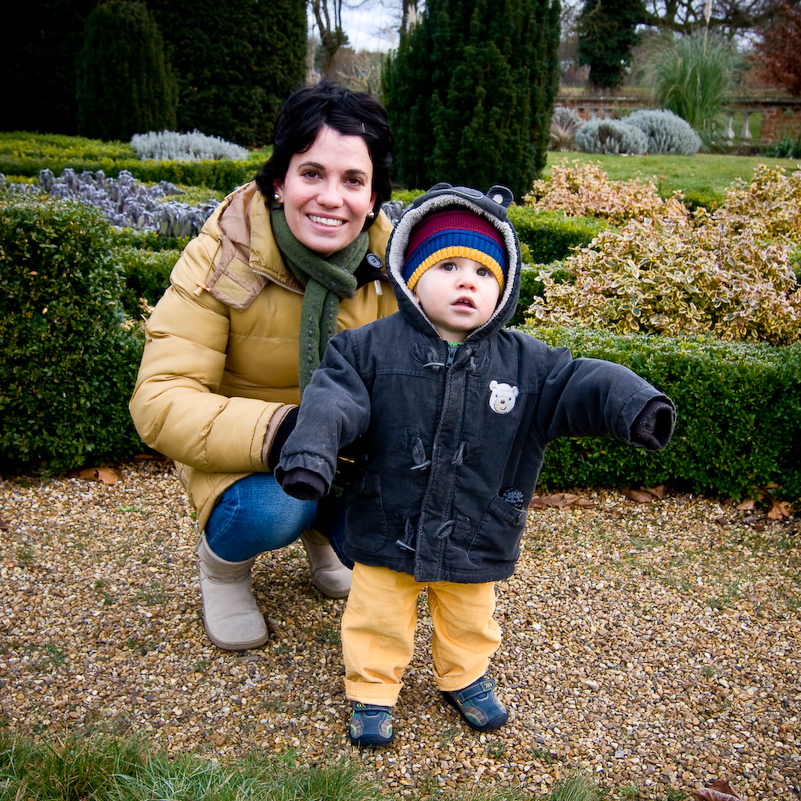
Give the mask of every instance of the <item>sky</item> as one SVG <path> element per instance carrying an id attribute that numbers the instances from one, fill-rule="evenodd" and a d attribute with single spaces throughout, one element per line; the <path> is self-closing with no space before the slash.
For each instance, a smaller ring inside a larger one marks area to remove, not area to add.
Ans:
<path id="1" fill-rule="evenodd" d="M 343 27 L 349 37 L 350 45 L 355 51 L 365 50 L 373 52 L 385 52 L 397 46 L 397 32 L 390 29 L 398 23 L 396 15 L 390 7 L 390 3 L 377 0 L 367 0 L 358 8 L 348 8 L 345 0 L 342 11 Z M 310 27 L 314 25 L 314 18 L 310 16 L 309 21 Z M 350 4 L 357 5 L 358 0 L 350 0 Z M 315 34 L 319 35 L 314 26 Z M 400 6 L 399 1 L 396 5 Z"/>

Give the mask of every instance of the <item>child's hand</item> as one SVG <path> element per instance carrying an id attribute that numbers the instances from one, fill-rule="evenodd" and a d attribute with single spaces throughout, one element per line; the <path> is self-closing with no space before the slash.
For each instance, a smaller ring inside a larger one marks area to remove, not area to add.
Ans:
<path id="1" fill-rule="evenodd" d="M 283 474 L 277 473 L 277 479 L 285 493 L 297 499 L 307 501 L 318 500 L 327 493 L 328 488 L 324 479 L 321 475 L 305 468 L 294 468 Z"/>
<path id="2" fill-rule="evenodd" d="M 651 399 L 636 419 L 632 427 L 632 443 L 643 446 L 649 450 L 658 450 L 664 448 L 671 438 L 675 421 L 675 412 L 671 405 L 659 399 Z"/>

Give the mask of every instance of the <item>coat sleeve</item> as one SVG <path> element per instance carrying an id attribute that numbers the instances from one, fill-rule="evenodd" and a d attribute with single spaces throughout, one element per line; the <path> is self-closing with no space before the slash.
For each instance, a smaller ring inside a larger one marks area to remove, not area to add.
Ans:
<path id="1" fill-rule="evenodd" d="M 627 367 L 606 360 L 586 358 L 573 359 L 566 348 L 552 351 L 556 358 L 541 388 L 537 421 L 546 442 L 564 436 L 591 436 L 612 437 L 639 446 L 645 445 L 636 432 L 643 421 L 640 417 L 652 401 L 659 401 L 658 407 L 666 407 L 665 425 L 660 433 L 663 448 L 671 438 L 675 416 L 675 408 L 671 400 Z"/>
<path id="2" fill-rule="evenodd" d="M 311 380 L 303 395 L 296 426 L 283 447 L 280 461 L 275 473 L 278 477 L 295 468 L 304 468 L 320 475 L 330 488 L 336 471 L 337 453 L 369 428 L 371 416 L 371 402 L 369 389 L 357 365 L 357 358 L 349 344 L 355 337 L 353 331 L 345 331 L 337 335 L 329 342 L 320 366 L 314 370 Z"/>
<path id="3" fill-rule="evenodd" d="M 206 233 L 190 242 L 173 270 L 170 287 L 157 305 L 146 326 L 146 343 L 136 385 L 128 408 L 138 432 L 146 444 L 168 457 L 205 472 L 245 472 L 266 471 L 261 457 L 266 438 L 290 407 L 253 398 L 227 397 L 219 393 L 225 367 L 230 321 L 228 308 L 205 292 L 199 297 L 194 292 L 197 281 L 206 281 L 218 243 Z"/>

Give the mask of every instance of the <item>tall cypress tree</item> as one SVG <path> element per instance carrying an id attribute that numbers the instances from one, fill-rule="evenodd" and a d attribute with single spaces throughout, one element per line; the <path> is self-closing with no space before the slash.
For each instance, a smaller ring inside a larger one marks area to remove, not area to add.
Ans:
<path id="1" fill-rule="evenodd" d="M 148 6 L 154 15 L 165 38 L 166 48 L 178 82 L 178 126 L 182 131 L 196 130 L 244 145 L 264 145 L 271 141 L 274 118 L 287 96 L 304 83 L 307 34 L 305 0 L 238 0 L 231 2 L 216 0 L 148 0 Z"/>
<path id="2" fill-rule="evenodd" d="M 83 44 L 79 53 L 77 91 L 79 133 L 92 138 L 128 140 L 133 134 L 175 128 L 175 85 L 164 55 L 163 40 L 152 17 L 143 3 L 112 0 L 95 7 L 85 20 Z"/>
<path id="3" fill-rule="evenodd" d="M 610 89 L 619 87 L 623 81 L 626 67 L 631 61 L 633 48 L 641 41 L 635 28 L 643 19 L 645 10 L 643 0 L 615 0 L 614 4 L 607 0 L 585 0 L 578 22 L 578 51 L 579 63 L 590 66 L 589 81 L 598 88 Z"/>
<path id="4" fill-rule="evenodd" d="M 506 184 L 517 196 L 524 194 L 545 165 L 549 131 L 548 125 L 558 84 L 556 53 L 559 40 L 559 0 L 428 0 L 422 21 L 402 37 L 398 53 L 388 64 L 383 83 L 386 105 L 396 136 L 396 178 L 409 188 L 425 188 L 439 181 L 476 186 L 485 191 L 494 183 Z"/>
<path id="5" fill-rule="evenodd" d="M 76 73 L 76 56 L 82 41 L 84 20 L 94 4 L 94 0 L 25 0 L 11 4 L 4 15 L 3 58 L 0 62 L 0 84 L 3 88 L 3 112 L 0 116 L 2 129 L 73 135 L 77 134 Z"/>

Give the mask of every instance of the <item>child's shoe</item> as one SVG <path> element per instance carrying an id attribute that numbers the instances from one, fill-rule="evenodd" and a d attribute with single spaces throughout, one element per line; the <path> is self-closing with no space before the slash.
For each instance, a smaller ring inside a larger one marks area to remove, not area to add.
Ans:
<path id="1" fill-rule="evenodd" d="M 454 692 L 443 692 L 445 699 L 454 706 L 468 724 L 474 729 L 484 732 L 496 730 L 502 726 L 508 719 L 508 713 L 505 707 L 497 697 L 494 691 L 495 681 L 486 675 L 461 690 Z"/>
<path id="2" fill-rule="evenodd" d="M 392 707 L 353 702 L 353 714 L 349 728 L 349 739 L 352 744 L 360 747 L 371 746 L 387 746 L 392 742 L 394 734 L 391 716 Z"/>

